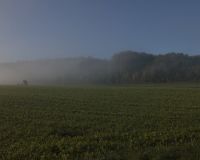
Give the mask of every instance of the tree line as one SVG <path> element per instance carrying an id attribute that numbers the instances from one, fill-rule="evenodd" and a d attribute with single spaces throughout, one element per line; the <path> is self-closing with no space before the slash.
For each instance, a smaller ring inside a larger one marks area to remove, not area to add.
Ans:
<path id="1" fill-rule="evenodd" d="M 200 56 L 191 56 L 186 54 L 180 53 L 170 53 L 158 55 L 141 52 L 129 51 L 125 51 L 113 55 L 110 59 L 102 59 L 91 57 L 82 57 L 72 58 L 56 59 L 44 60 L 21 62 L 12 63 L 4 64 L 0 64 L 0 82 L 7 82 L 9 81 L 13 83 L 19 82 L 21 80 L 25 79 L 32 83 L 43 84 L 56 84 L 81 83 L 116 84 L 139 83 L 144 83 L 148 82 L 152 83 L 183 82 L 196 82 L 200 81 Z"/>
<path id="2" fill-rule="evenodd" d="M 111 78 L 114 83 L 122 83 L 145 82 L 157 82 L 155 83 L 164 82 L 193 82 L 200 81 L 200 56 L 191 56 L 181 53 L 170 53 L 162 55 L 156 55 L 144 53 L 135 52 L 131 51 L 125 51 L 127 52 L 122 52 L 114 55 L 110 62 L 112 67 L 112 73 L 113 77 Z"/>
<path id="3" fill-rule="evenodd" d="M 181 53 L 169 53 L 160 55 L 150 54 L 142 52 L 125 51 L 113 55 L 110 60 L 100 60 L 87 58 L 86 62 L 84 59 L 82 68 L 86 71 L 81 72 L 83 73 L 88 72 L 88 77 L 90 82 L 103 83 L 119 84 L 136 83 L 143 83 L 147 82 L 152 83 L 180 82 L 196 82 L 200 81 L 200 56 L 191 56 Z"/>

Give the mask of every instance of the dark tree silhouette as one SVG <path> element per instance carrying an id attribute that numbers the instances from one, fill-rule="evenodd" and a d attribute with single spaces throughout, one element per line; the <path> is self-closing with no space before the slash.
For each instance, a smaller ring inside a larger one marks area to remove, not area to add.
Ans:
<path id="1" fill-rule="evenodd" d="M 22 82 L 24 86 L 28 86 L 28 81 L 27 80 L 23 80 L 23 82 Z"/>

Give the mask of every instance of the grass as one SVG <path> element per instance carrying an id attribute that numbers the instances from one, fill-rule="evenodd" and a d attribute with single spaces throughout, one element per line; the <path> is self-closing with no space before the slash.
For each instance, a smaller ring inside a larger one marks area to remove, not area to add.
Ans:
<path id="1" fill-rule="evenodd" d="M 69 160 L 133 160 L 191 160 L 200 160 L 200 88 L 196 85 L 177 84 L 169 85 L 154 85 L 149 85 L 121 86 L 122 87 L 113 86 L 61 87 L 31 87 L 9 86 L 0 86 L 0 160 L 23 160 L 32 159 L 37 160 L 41 159 L 48 160 L 54 159 Z"/>

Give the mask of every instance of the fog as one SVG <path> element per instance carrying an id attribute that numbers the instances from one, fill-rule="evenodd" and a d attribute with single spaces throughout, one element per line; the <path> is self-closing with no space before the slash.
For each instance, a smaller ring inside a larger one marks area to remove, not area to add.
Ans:
<path id="1" fill-rule="evenodd" d="M 138 83 L 136 82 L 144 83 L 148 82 L 152 83 L 175 82 L 200 82 L 200 56 L 191 56 L 181 53 L 171 53 L 159 55 L 143 53 L 143 52 L 125 51 L 113 55 L 111 59 L 102 59 L 90 57 L 69 58 L 55 59 L 51 59 L 31 61 L 27 61 L 11 63 L 0 63 L 0 84 L 22 84 L 23 80 L 27 80 L 29 84 L 34 85 L 40 84 L 41 85 L 54 85 L 77 84 L 117 84 Z"/>
<path id="2" fill-rule="evenodd" d="M 96 78 L 98 74 L 105 74 L 104 72 L 106 71 L 105 67 L 107 67 L 107 61 L 89 57 L 85 58 L 81 57 L 82 58 L 74 58 L 52 59 L 42 60 L 28 61 L 24 61 L 12 63 L 1 63 L 0 66 L 0 84 L 22 84 L 22 80 L 26 80 L 30 83 L 28 84 L 40 84 L 45 85 L 45 84 L 49 85 L 50 84 L 83 83 L 87 83 L 91 82 Z M 96 74 L 96 76 L 93 75 Z"/>

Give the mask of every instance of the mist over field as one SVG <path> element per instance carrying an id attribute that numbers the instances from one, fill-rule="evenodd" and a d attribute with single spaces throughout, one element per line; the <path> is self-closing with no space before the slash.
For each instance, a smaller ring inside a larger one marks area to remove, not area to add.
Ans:
<path id="1" fill-rule="evenodd" d="M 200 0 L 87 0 L 0 0 L 0 160 L 200 160 L 200 14 Z"/>
<path id="2" fill-rule="evenodd" d="M 113 55 L 111 59 L 102 59 L 90 57 L 84 57 L 56 59 L 52 59 L 29 61 L 24 61 L 12 63 L 0 63 L 0 84 L 21 84 L 23 80 L 27 80 L 31 84 L 37 84 L 48 85 L 53 84 L 53 85 L 76 84 L 123 84 L 139 82 L 157 82 L 155 83 L 164 82 L 195 82 L 200 80 L 200 56 L 189 56 L 185 54 L 179 53 L 170 53 L 162 55 L 156 55 L 139 52 L 129 51 L 125 51 Z"/>
<path id="3" fill-rule="evenodd" d="M 0 83 L 3 84 L 20 84 L 23 80 L 27 80 L 31 84 L 61 84 L 72 83 L 89 82 L 89 78 L 96 78 L 98 77 L 93 77 L 94 72 L 96 75 L 101 74 L 105 74 L 106 69 L 107 65 L 107 61 L 102 60 L 93 58 L 65 58 L 63 59 L 51 59 L 45 60 L 27 61 L 11 63 L 5 63 L 0 64 Z"/>
<path id="4" fill-rule="evenodd" d="M 71 0 L 27 0 L 0 0 L 0 84 L 21 84 L 23 80 L 27 80 L 31 84 L 40 84 L 44 85 L 54 84 L 58 85 L 69 84 L 123 84 L 139 82 L 191 82 L 200 80 L 200 59 L 197 53 L 200 53 L 199 42 L 199 31 L 200 25 L 199 16 L 199 1 L 185 1 L 162 2 L 155 0 L 148 2 L 127 0 L 126 2 L 113 0 L 107 1 L 98 1 L 88 0 L 88 2 L 80 0 L 75 1 Z M 77 57 L 75 58 L 58 58 L 60 57 Z M 188 55 L 182 54 L 183 53 L 188 53 Z"/>

